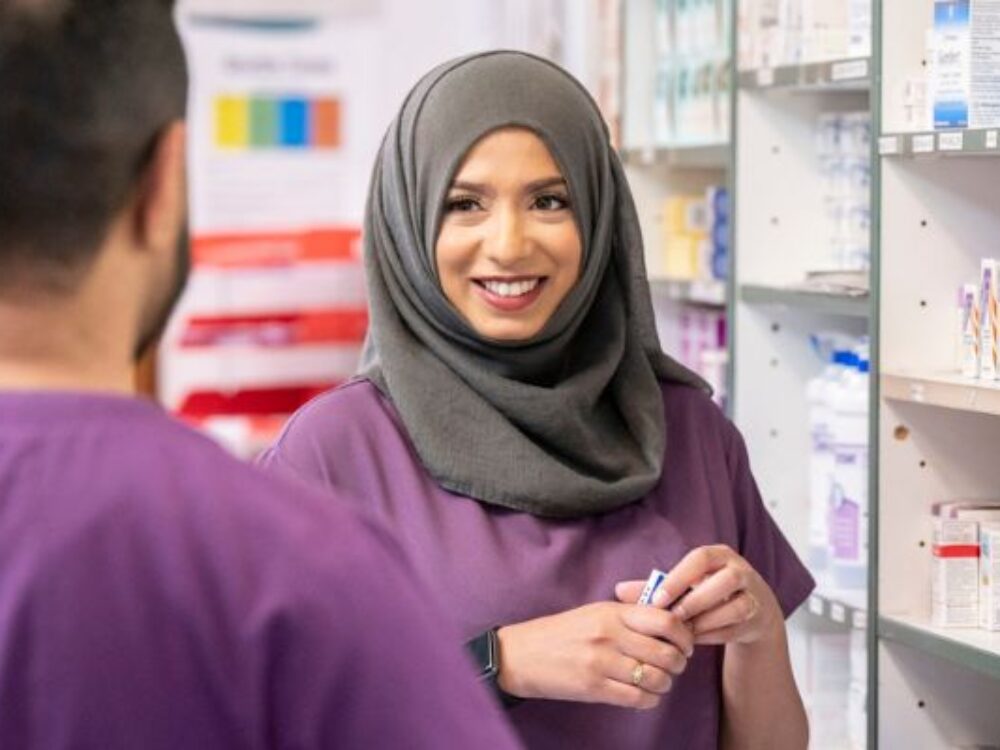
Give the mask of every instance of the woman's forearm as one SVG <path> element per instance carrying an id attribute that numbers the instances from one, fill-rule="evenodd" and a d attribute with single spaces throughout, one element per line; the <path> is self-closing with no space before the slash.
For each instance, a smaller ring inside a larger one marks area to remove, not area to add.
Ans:
<path id="1" fill-rule="evenodd" d="M 782 626 L 776 630 L 773 636 L 749 644 L 731 643 L 725 649 L 723 673 L 723 690 L 724 706 L 721 746 L 726 750 L 804 750 L 808 744 L 808 721 L 791 669 L 785 630 Z"/>

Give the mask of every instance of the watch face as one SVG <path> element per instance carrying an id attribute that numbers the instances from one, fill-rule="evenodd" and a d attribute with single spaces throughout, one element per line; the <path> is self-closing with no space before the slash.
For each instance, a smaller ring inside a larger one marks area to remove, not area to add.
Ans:
<path id="1" fill-rule="evenodd" d="M 473 655 L 479 668 L 481 679 L 487 679 L 495 677 L 498 671 L 498 653 L 496 635 L 495 630 L 490 630 L 475 639 L 470 645 Z"/>

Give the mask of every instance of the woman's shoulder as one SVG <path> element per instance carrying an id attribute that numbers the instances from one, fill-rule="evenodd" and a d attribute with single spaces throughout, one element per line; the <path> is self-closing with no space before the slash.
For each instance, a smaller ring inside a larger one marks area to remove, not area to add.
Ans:
<path id="1" fill-rule="evenodd" d="M 320 421 L 329 422 L 327 417 L 332 414 L 337 416 L 341 420 L 355 416 L 364 417 L 375 411 L 382 411 L 385 407 L 385 399 L 381 392 L 369 378 L 356 377 L 315 397 L 299 408 L 288 423 Z"/>
<path id="2" fill-rule="evenodd" d="M 721 407 L 713 400 L 712 395 L 705 390 L 691 385 L 665 381 L 660 381 L 664 406 L 668 423 L 690 423 L 708 431 L 728 434 L 735 429 Z"/>
<path id="3" fill-rule="evenodd" d="M 298 409 L 289 420 L 269 452 L 291 459 L 318 451 L 327 454 L 336 454 L 338 447 L 363 437 L 368 441 L 378 439 L 380 434 L 399 432 L 400 427 L 397 416 L 389 403 L 373 382 L 365 378 L 357 378 L 317 396 Z"/>

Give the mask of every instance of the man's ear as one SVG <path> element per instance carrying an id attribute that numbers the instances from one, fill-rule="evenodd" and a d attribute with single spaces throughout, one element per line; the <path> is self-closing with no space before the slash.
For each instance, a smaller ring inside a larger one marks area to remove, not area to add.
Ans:
<path id="1" fill-rule="evenodd" d="M 155 248 L 174 248 L 185 219 L 186 207 L 186 127 L 182 121 L 175 121 L 161 131 L 156 139 L 150 159 L 138 184 L 135 206 L 135 226 L 136 238 L 141 246 Z"/>

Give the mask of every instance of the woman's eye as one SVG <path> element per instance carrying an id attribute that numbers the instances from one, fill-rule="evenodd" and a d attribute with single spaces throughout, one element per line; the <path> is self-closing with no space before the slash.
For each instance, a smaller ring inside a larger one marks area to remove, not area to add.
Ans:
<path id="1" fill-rule="evenodd" d="M 477 199 L 470 197 L 459 197 L 449 199 L 446 203 L 446 212 L 470 212 L 480 209 L 481 205 Z"/>
<path id="2" fill-rule="evenodd" d="M 569 204 L 568 199 L 564 196 L 556 194 L 546 194 L 538 197 L 535 202 L 535 207 L 544 211 L 558 211 L 568 208 Z"/>

